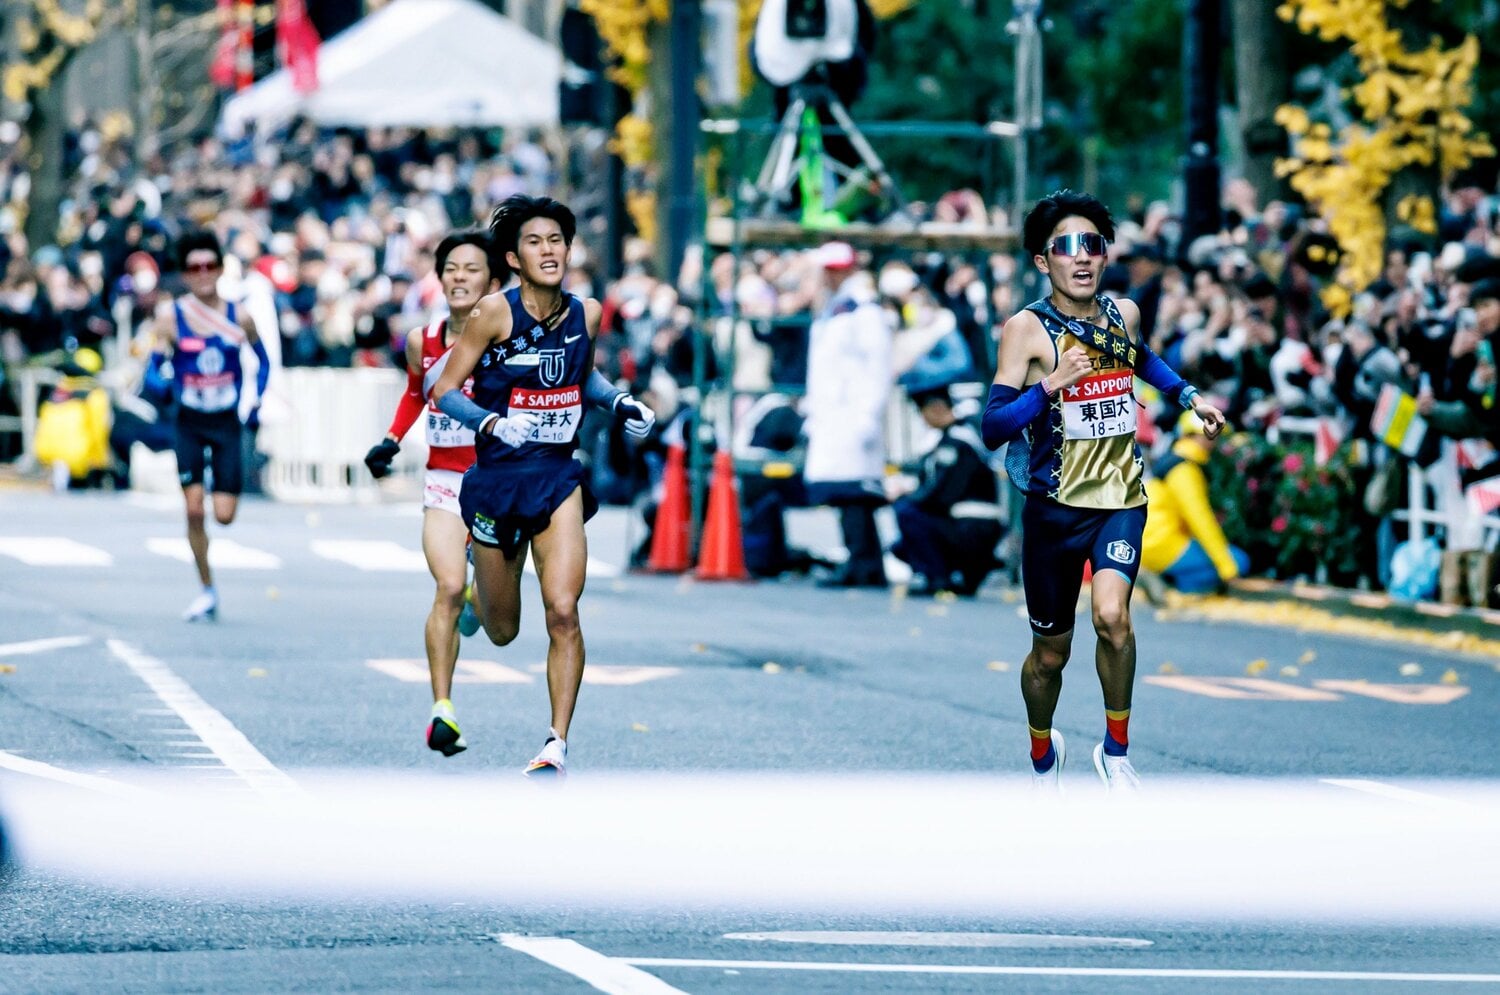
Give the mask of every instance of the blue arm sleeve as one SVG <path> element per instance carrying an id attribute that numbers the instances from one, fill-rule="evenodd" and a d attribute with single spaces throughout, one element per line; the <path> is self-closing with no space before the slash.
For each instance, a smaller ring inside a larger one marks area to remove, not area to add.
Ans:
<path id="1" fill-rule="evenodd" d="M 439 409 L 475 432 L 479 432 L 485 421 L 494 414 L 480 406 L 463 393 L 462 389 L 454 388 L 445 393 L 437 401 Z"/>
<path id="2" fill-rule="evenodd" d="M 268 385 L 271 372 L 271 364 L 269 356 L 263 341 L 258 338 L 252 343 L 252 349 L 258 361 L 256 376 L 257 402 L 264 398 Z"/>
<path id="3" fill-rule="evenodd" d="M 625 392 L 617 388 L 595 368 L 585 384 L 583 394 L 585 400 L 595 407 L 610 413 L 616 402 Z"/>
<path id="4" fill-rule="evenodd" d="M 1140 347 L 1144 358 L 1135 371 L 1137 376 L 1158 390 L 1166 399 L 1187 409 L 1191 409 L 1193 398 L 1197 393 L 1196 389 L 1191 386 L 1143 342 Z"/>
<path id="5" fill-rule="evenodd" d="M 988 448 L 993 449 L 1019 436 L 1025 428 L 1044 411 L 1048 401 L 1048 394 L 1042 384 L 1038 382 L 1023 392 L 1017 388 L 1006 385 L 993 385 L 982 419 L 981 430 L 983 441 Z"/>

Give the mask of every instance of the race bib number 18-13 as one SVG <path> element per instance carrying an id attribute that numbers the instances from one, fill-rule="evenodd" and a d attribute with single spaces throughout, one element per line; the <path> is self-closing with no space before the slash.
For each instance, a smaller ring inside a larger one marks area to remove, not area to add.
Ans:
<path id="1" fill-rule="evenodd" d="M 576 433 L 582 414 L 581 388 L 576 386 L 549 389 L 513 388 L 509 402 L 509 413 L 513 415 L 521 411 L 536 411 L 542 416 L 528 441 L 556 444 L 569 443 Z"/>
<path id="2" fill-rule="evenodd" d="M 1137 428 L 1135 402 L 1132 392 L 1133 372 L 1127 371 L 1088 376 L 1063 391 L 1063 410 L 1066 439 L 1097 439 L 1134 433 Z"/>

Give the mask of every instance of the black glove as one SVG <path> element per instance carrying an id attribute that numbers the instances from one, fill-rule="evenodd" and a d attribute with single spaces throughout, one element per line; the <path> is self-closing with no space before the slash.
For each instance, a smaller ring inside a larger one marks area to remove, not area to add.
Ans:
<path id="1" fill-rule="evenodd" d="M 365 463 L 374 478 L 381 478 L 390 472 L 392 462 L 399 451 L 399 445 L 388 438 L 384 438 L 369 450 L 364 458 Z"/>

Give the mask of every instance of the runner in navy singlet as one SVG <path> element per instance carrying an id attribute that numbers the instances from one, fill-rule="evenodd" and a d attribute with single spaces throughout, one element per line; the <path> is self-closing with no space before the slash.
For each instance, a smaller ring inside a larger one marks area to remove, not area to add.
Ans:
<path id="1" fill-rule="evenodd" d="M 183 615 L 190 621 L 216 618 L 218 599 L 209 563 L 204 500 L 205 468 L 212 469 L 214 519 L 223 526 L 233 522 L 243 485 L 242 426 L 238 410 L 243 386 L 241 346 L 249 345 L 257 358 L 256 401 L 244 424 L 253 429 L 258 423 L 258 410 L 270 377 L 270 359 L 247 310 L 219 298 L 216 285 L 223 271 L 223 253 L 215 234 L 202 231 L 185 234 L 177 244 L 178 257 L 190 294 L 163 305 L 156 315 L 156 350 L 150 361 L 157 364 L 170 361 L 177 411 L 175 448 L 187 514 L 187 537 L 203 589 Z"/>
<path id="2" fill-rule="evenodd" d="M 584 466 L 573 457 L 586 400 L 626 418 L 629 431 L 642 434 L 655 418 L 648 408 L 605 383 L 602 399 L 593 384 L 593 344 L 602 314 L 598 301 L 576 299 L 564 289 L 568 256 L 577 224 L 572 211 L 555 200 L 516 195 L 498 206 L 489 226 L 496 248 L 519 278 L 519 287 L 481 300 L 450 353 L 431 393 L 443 411 L 476 431 L 476 464 L 466 473 L 460 495 L 461 512 L 473 538 L 474 599 L 486 633 L 498 646 L 510 643 L 519 632 L 520 578 L 528 549 L 535 555 L 549 638 L 547 665 L 552 724 L 542 750 L 525 770 L 529 775 L 563 775 L 567 738 L 584 666 L 584 645 L 578 619 L 578 600 L 584 587 L 587 555 L 584 523 L 598 507 L 586 488 Z M 472 376 L 472 399 L 461 389 Z"/>

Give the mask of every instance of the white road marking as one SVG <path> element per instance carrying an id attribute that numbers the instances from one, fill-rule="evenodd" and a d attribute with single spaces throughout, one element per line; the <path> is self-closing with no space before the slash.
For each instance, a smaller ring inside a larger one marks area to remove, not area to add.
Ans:
<path id="1" fill-rule="evenodd" d="M 296 788 L 295 782 L 271 763 L 226 717 L 203 699 L 165 663 L 142 652 L 117 639 L 110 639 L 107 644 L 111 652 L 135 672 L 168 707 L 172 709 L 224 766 L 232 770 L 253 788 L 268 794 L 284 792 Z"/>
<path id="2" fill-rule="evenodd" d="M 96 566 L 107 567 L 113 564 L 113 557 L 104 550 L 62 537 L 27 536 L 0 537 L 0 555 L 7 555 L 33 566 Z"/>
<path id="3" fill-rule="evenodd" d="M 270 553 L 242 545 L 229 539 L 212 538 L 209 549 L 209 562 L 213 568 L 263 570 L 276 570 L 282 566 L 280 558 Z M 186 538 L 154 537 L 146 539 L 146 548 L 152 553 L 187 563 L 193 562 L 192 552 Z"/>
<path id="4" fill-rule="evenodd" d="M 1037 966 L 883 964 L 842 962 L 766 961 L 639 957 L 615 958 L 626 964 L 644 967 L 688 967 L 745 970 L 829 971 L 870 973 L 1094 977 L 1341 981 L 1372 981 L 1493 984 L 1500 981 L 1500 974 L 1460 974 L 1314 970 L 1150 968 L 1108 968 Z"/>
<path id="5" fill-rule="evenodd" d="M 311 544 L 312 551 L 318 556 L 347 564 L 366 571 L 428 572 L 426 561 L 422 552 L 409 549 L 391 541 L 381 540 L 314 540 Z"/>
<path id="6" fill-rule="evenodd" d="M 644 666 L 587 664 L 583 676 L 583 683 L 604 686 L 624 686 L 642 683 L 652 680 L 674 676 L 681 672 L 680 668 L 663 666 Z M 528 669 L 533 673 L 542 674 L 546 672 L 546 663 L 531 665 Z"/>
<path id="7" fill-rule="evenodd" d="M 514 669 L 495 662 L 459 660 L 455 671 L 454 683 L 530 684 L 534 681 L 530 676 Z M 407 683 L 427 683 L 430 679 L 429 669 L 424 659 L 370 659 L 365 662 L 368 667 Z"/>
<path id="8" fill-rule="evenodd" d="M 969 932 L 849 931 L 809 930 L 805 931 L 748 932 L 723 934 L 726 939 L 769 942 L 830 945 L 1046 949 L 1113 948 L 1140 948 L 1152 946 L 1154 941 L 1136 938 L 1075 935 Z"/>
<path id="9" fill-rule="evenodd" d="M 69 648 L 87 644 L 93 640 L 87 636 L 75 636 L 71 637 L 54 637 L 7 644 L 0 644 L 0 656 L 12 656 L 38 653 L 56 649 Z"/>
<path id="10" fill-rule="evenodd" d="M 533 679 L 528 675 L 505 665 L 488 661 L 470 661 L 460 660 L 457 665 L 454 682 L 477 683 L 523 684 L 533 684 Z"/>
<path id="11" fill-rule="evenodd" d="M 615 958 L 608 957 L 567 938 L 499 934 L 497 938 L 507 947 L 529 955 L 581 980 L 598 990 L 616 995 L 686 995 L 679 989 L 671 986 L 652 975 Z"/>
<path id="12" fill-rule="evenodd" d="M 141 789 L 108 778 L 71 771 L 41 762 L 20 757 L 13 753 L 0 751 L 0 767 L 11 771 L 114 795 L 138 795 L 143 793 Z"/>

